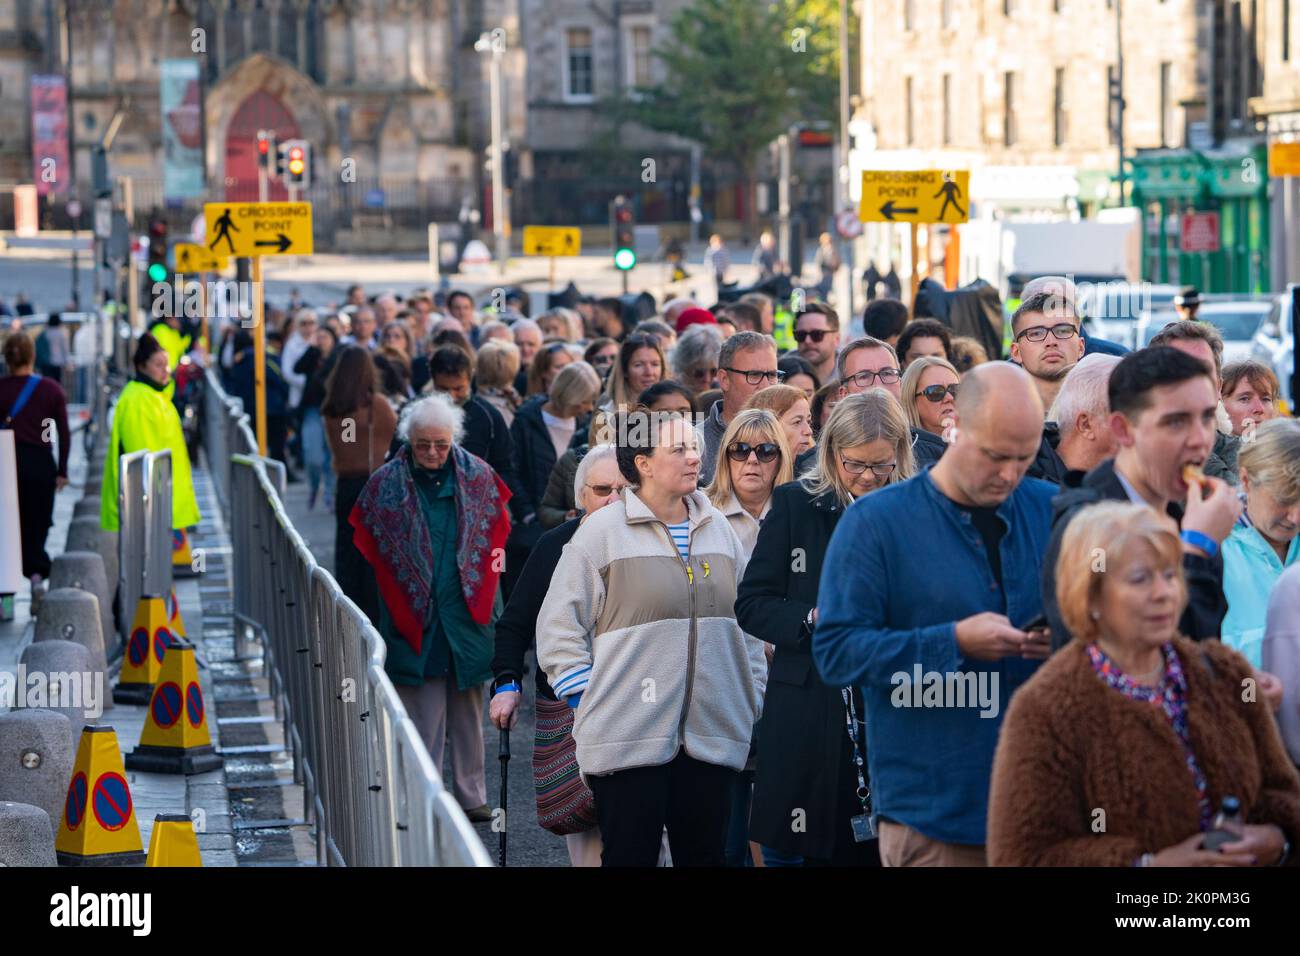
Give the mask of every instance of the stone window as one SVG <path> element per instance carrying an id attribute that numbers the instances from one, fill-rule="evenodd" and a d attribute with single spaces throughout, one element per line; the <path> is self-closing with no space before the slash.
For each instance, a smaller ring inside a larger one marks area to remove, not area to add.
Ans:
<path id="1" fill-rule="evenodd" d="M 594 98 L 593 55 L 592 30 L 583 26 L 566 29 L 565 36 L 565 55 L 564 59 L 565 73 L 564 91 L 565 99 L 572 101 L 590 101 Z"/>
<path id="2" fill-rule="evenodd" d="M 649 86 L 653 83 L 652 66 L 652 27 L 648 24 L 634 24 L 626 32 L 626 45 L 627 67 L 626 78 L 628 86 L 641 87 Z"/>

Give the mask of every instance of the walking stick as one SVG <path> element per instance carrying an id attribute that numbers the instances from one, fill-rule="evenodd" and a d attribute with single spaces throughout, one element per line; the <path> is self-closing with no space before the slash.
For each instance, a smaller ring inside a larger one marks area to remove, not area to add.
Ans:
<path id="1" fill-rule="evenodd" d="M 500 795 L 499 800 L 502 813 L 502 824 L 499 834 L 499 867 L 506 868 L 508 816 L 507 810 L 508 798 L 508 765 L 510 758 L 510 733 L 508 728 L 503 728 L 500 732 L 499 757 L 501 765 L 500 782 Z"/>

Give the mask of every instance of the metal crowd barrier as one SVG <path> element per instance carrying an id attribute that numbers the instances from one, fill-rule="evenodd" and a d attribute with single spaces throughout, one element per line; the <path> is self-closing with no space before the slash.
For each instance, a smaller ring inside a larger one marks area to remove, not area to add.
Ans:
<path id="1" fill-rule="evenodd" d="M 121 602 L 122 641 L 127 640 L 140 596 L 148 595 L 166 598 L 172 587 L 172 550 L 171 461 L 170 449 L 158 451 L 138 451 L 120 456 L 118 495 L 119 523 L 119 591 Z"/>
<path id="2" fill-rule="evenodd" d="M 238 649 L 249 635 L 260 641 L 277 716 L 282 718 L 286 743 L 294 759 L 294 780 L 304 786 L 307 814 L 316 832 L 318 863 L 330 866 L 492 866 L 491 860 L 478 835 L 444 785 L 384 669 L 385 649 L 381 636 L 325 569 L 318 565 L 283 508 L 284 467 L 256 455 L 256 444 L 240 401 L 227 397 L 209 368 L 204 389 L 203 445 L 231 535 L 231 570 Z"/>

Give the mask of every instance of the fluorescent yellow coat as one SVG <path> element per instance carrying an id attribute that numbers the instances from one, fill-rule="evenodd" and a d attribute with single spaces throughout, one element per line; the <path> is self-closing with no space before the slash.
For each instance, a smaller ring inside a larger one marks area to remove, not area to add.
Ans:
<path id="1" fill-rule="evenodd" d="M 120 456 L 134 451 L 170 449 L 172 474 L 172 527 L 178 529 L 196 525 L 200 518 L 193 486 L 190 462 L 178 413 L 164 393 L 144 383 L 133 380 L 125 386 L 114 408 L 110 443 L 105 461 L 101 497 L 101 526 L 106 530 L 119 531 L 118 500 L 118 473 Z"/>

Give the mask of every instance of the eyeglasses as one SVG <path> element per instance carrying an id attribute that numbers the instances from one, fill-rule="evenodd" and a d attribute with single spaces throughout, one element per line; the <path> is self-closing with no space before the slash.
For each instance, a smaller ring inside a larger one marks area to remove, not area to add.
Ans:
<path id="1" fill-rule="evenodd" d="M 1022 330 L 1016 337 L 1016 341 L 1023 339 L 1036 343 L 1045 341 L 1049 332 L 1057 339 L 1066 340 L 1079 334 L 1079 329 L 1071 323 L 1060 323 L 1050 327 L 1044 326 L 1038 326 Z"/>
<path id="2" fill-rule="evenodd" d="M 691 378 L 698 381 L 711 380 L 715 377 L 720 368 L 717 367 L 697 367 L 690 370 L 689 374 Z"/>
<path id="3" fill-rule="evenodd" d="M 612 365 L 617 357 L 611 354 L 593 356 L 589 363 L 595 366 L 605 366 Z"/>
<path id="4" fill-rule="evenodd" d="M 737 375 L 743 375 L 748 385 L 759 385 L 765 381 L 774 383 L 778 383 L 784 380 L 786 374 L 778 370 L 765 371 L 757 370 L 741 370 L 730 367 L 723 367 L 721 369 Z"/>
<path id="5" fill-rule="evenodd" d="M 877 370 L 864 370 L 851 375 L 845 376 L 845 381 L 853 383 L 861 387 L 869 387 L 877 378 L 883 386 L 895 384 L 901 380 L 901 372 L 896 368 L 884 368 Z"/>
<path id="6" fill-rule="evenodd" d="M 756 456 L 759 462 L 764 463 L 773 462 L 780 454 L 780 448 L 776 443 L 766 442 L 753 445 L 746 442 L 733 442 L 727 448 L 727 455 L 733 461 L 740 463 L 746 462 L 752 453 Z"/>
<path id="7" fill-rule="evenodd" d="M 439 452 L 445 452 L 451 448 L 452 443 L 449 441 L 417 441 L 413 443 L 413 448 L 417 453 L 426 454 L 435 449 Z"/>
<path id="8" fill-rule="evenodd" d="M 916 393 L 916 397 L 924 396 L 929 401 L 936 404 L 944 401 L 945 395 L 950 395 L 955 399 L 958 392 L 958 385 L 954 383 L 946 386 L 936 384 L 925 388 Z"/>
<path id="9" fill-rule="evenodd" d="M 806 340 L 810 338 L 815 343 L 820 344 L 827 335 L 834 334 L 833 330 L 816 329 L 810 330 L 798 330 L 793 333 L 793 337 L 796 342 L 801 344 Z"/>
<path id="10" fill-rule="evenodd" d="M 592 491 L 598 498 L 604 498 L 616 493 L 620 493 L 627 487 L 627 483 L 621 484 L 595 484 L 587 483 L 586 487 Z"/>
<path id="11" fill-rule="evenodd" d="M 860 475 L 870 469 L 876 477 L 888 477 L 896 469 L 896 462 L 876 463 L 868 463 L 846 458 L 841 455 L 840 462 L 845 471 L 854 475 Z"/>

